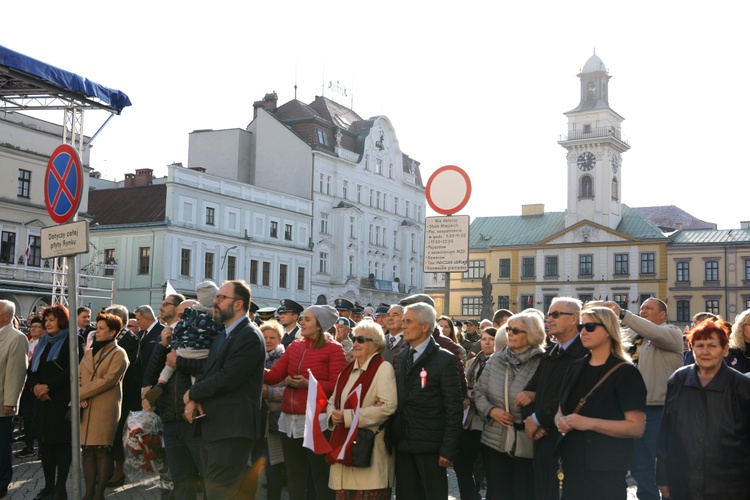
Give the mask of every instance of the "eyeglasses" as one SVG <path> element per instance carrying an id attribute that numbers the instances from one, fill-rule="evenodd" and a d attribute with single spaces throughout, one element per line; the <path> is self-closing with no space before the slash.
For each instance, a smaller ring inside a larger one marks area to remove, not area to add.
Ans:
<path id="1" fill-rule="evenodd" d="M 374 342 L 374 339 L 363 336 L 356 336 L 352 338 L 353 342 L 359 343 L 360 344 L 364 344 L 367 342 Z"/>
<path id="2" fill-rule="evenodd" d="M 578 323 L 577 328 L 580 333 L 585 328 L 587 332 L 593 332 L 596 328 L 598 326 L 604 327 L 606 326 L 602 323 L 589 322 L 585 323 L 579 324 Z"/>
<path id="3" fill-rule="evenodd" d="M 551 318 L 553 319 L 557 319 L 562 315 L 569 315 L 573 316 L 575 314 L 573 313 L 557 311 L 549 312 L 546 316 L 547 319 Z"/>
<path id="4" fill-rule="evenodd" d="M 520 328 L 510 327 L 506 327 L 506 332 L 508 333 L 512 333 L 515 335 L 521 334 L 521 333 L 525 334 L 528 333 L 527 331 L 519 329 Z"/>
<path id="5" fill-rule="evenodd" d="M 236 298 L 219 294 L 218 293 L 215 297 L 214 301 L 217 302 L 221 302 L 225 300 L 226 299 L 230 299 L 234 301 L 237 300 Z"/>

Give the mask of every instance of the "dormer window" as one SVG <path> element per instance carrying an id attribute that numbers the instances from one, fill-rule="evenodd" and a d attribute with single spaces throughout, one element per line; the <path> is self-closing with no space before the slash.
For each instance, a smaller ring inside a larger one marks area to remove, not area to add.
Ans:
<path id="1" fill-rule="evenodd" d="M 319 144 L 328 146 L 327 140 L 327 137 L 325 133 L 322 129 L 317 129 L 318 140 Z"/>

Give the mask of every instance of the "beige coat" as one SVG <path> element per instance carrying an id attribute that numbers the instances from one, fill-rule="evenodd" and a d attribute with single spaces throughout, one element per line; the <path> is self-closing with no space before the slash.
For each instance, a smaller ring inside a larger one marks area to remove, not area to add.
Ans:
<path id="1" fill-rule="evenodd" d="M 80 438 L 82 446 L 112 445 L 115 436 L 116 428 L 121 415 L 120 410 L 122 399 L 122 380 L 129 364 L 126 352 L 115 341 L 105 346 L 94 356 L 92 348 L 87 350 L 79 366 L 80 401 L 88 400 L 88 407 L 82 410 Z"/>
<path id="2" fill-rule="evenodd" d="M 383 430 L 376 435 L 371 466 L 366 468 L 346 467 L 340 464 L 333 464 L 330 469 L 329 480 L 329 487 L 335 490 L 369 490 L 386 488 L 392 486 L 395 473 L 394 458 L 386 451 Z M 360 411 L 360 428 L 366 427 L 375 432 L 396 410 L 398 399 L 394 369 L 390 363 L 385 362 L 380 365 L 369 389 L 365 395 Z M 345 383 L 342 398 L 348 395 L 361 373 L 357 360 L 348 381 L 338 380 L 337 384 Z M 350 428 L 354 414 L 353 410 L 344 410 L 345 427 Z M 329 428 L 333 428 L 330 418 L 334 408 L 333 402 L 335 391 L 329 402 L 327 409 Z M 372 358 L 363 365 L 362 370 L 366 370 Z M 375 406 L 376 402 L 382 402 L 382 406 Z"/>
<path id="3" fill-rule="evenodd" d="M 25 335 L 10 324 L 0 328 L 0 406 L 14 407 L 12 415 L 17 415 L 21 393 L 26 379 L 26 372 L 28 364 L 28 341 Z"/>

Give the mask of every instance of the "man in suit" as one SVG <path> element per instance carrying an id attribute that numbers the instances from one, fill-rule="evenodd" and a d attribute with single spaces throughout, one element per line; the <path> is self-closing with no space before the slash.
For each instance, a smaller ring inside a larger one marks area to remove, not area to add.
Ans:
<path id="1" fill-rule="evenodd" d="M 142 383 L 142 387 L 148 387 L 147 379 L 145 380 L 144 373 L 154 350 L 161 340 L 161 333 L 164 326 L 156 320 L 154 312 L 150 305 L 141 305 L 135 309 L 136 320 L 140 329 L 138 336 L 140 340 L 140 366 Z M 181 302 L 174 299 L 177 305 Z M 171 296 L 166 299 L 170 300 Z"/>
<path id="2" fill-rule="evenodd" d="M 448 499 L 447 467 L 453 466 L 453 460 L 457 456 L 462 429 L 463 399 L 454 355 L 439 347 L 431 335 L 436 326 L 436 313 L 433 307 L 425 303 L 416 303 L 405 307 L 402 321 L 404 340 L 410 345 L 399 354 L 396 371 L 398 406 L 392 425 L 396 440 L 396 497 L 419 500 Z"/>
<path id="3" fill-rule="evenodd" d="M 84 339 L 86 349 L 90 348 L 94 340 L 95 326 L 91 326 L 91 310 L 87 307 L 78 307 L 77 312 L 77 328 L 79 337 Z"/>
<path id="4" fill-rule="evenodd" d="M 535 484 L 536 500 L 557 500 L 559 496 L 559 485 L 557 477 L 558 464 L 554 452 L 560 437 L 554 420 L 559 404 L 559 398 L 563 377 L 571 364 L 586 354 L 587 350 L 582 345 L 577 326 L 579 322 L 582 304 L 580 300 L 568 297 L 557 297 L 552 300 L 546 319 L 550 334 L 555 336 L 557 343 L 548 347 L 536 372 L 516 401 L 522 406 L 526 406 L 532 402 L 531 392 L 535 395 L 535 410 L 525 421 L 526 434 L 534 441 L 534 455 L 533 459 Z"/>
<path id="5" fill-rule="evenodd" d="M 224 322 L 226 335 L 219 335 L 213 342 L 202 372 L 184 396 L 186 418 L 189 422 L 198 421 L 197 431 L 201 437 L 201 454 L 207 499 L 238 498 L 240 481 L 245 473 L 254 441 L 263 437 L 261 425 L 261 395 L 263 380 L 265 352 L 263 336 L 257 327 L 250 323 L 247 313 L 250 303 L 251 291 L 245 281 L 226 281 L 216 294 L 214 305 L 214 320 Z"/>
<path id="6" fill-rule="evenodd" d="M 406 347 L 408 347 L 406 342 L 403 338 L 402 315 L 403 317 L 403 305 L 395 304 L 389 308 L 386 320 L 387 331 L 386 336 L 386 347 L 383 351 L 382 354 L 385 359 L 396 367 L 397 355 Z"/>
<path id="7" fill-rule="evenodd" d="M 281 304 L 277 311 L 279 316 L 279 321 L 283 327 L 285 332 L 282 338 L 282 344 L 286 350 L 296 338 L 301 338 L 301 334 L 299 334 L 298 318 L 304 309 L 300 304 L 293 300 L 289 299 L 282 299 L 280 302 Z"/>

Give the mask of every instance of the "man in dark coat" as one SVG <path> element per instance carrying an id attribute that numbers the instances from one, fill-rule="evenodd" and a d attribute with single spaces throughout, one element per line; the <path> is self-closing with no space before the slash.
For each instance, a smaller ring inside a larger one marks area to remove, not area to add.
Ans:
<path id="1" fill-rule="evenodd" d="M 144 375 L 152 354 L 155 348 L 161 341 L 161 333 L 164 327 L 156 318 L 153 309 L 148 305 L 142 305 L 135 309 L 136 320 L 140 328 L 138 335 L 140 339 L 140 358 L 141 364 L 140 368 L 142 381 L 142 387 L 147 387 L 148 385 Z"/>
<path id="2" fill-rule="evenodd" d="M 207 499 L 238 498 L 240 482 L 246 471 L 254 441 L 263 437 L 261 422 L 261 395 L 263 380 L 265 352 L 263 336 L 257 327 L 250 322 L 247 316 L 251 293 L 249 286 L 243 281 L 226 281 L 215 295 L 214 320 L 224 322 L 227 335 L 219 335 L 212 344 L 203 372 L 183 398 L 186 405 L 185 416 L 191 424 L 197 417 L 198 423 L 197 430 L 201 437 L 201 452 Z"/>
<path id="3" fill-rule="evenodd" d="M 416 303 L 405 308 L 403 318 L 404 338 L 410 347 L 399 353 L 396 373 L 398 396 L 398 407 L 392 426 L 396 441 L 396 497 L 419 500 L 448 499 L 447 473 L 446 468 L 453 465 L 453 459 L 457 456 L 462 428 L 462 393 L 454 355 L 438 346 L 431 335 L 436 323 L 436 313 L 433 307 L 425 303 Z"/>

